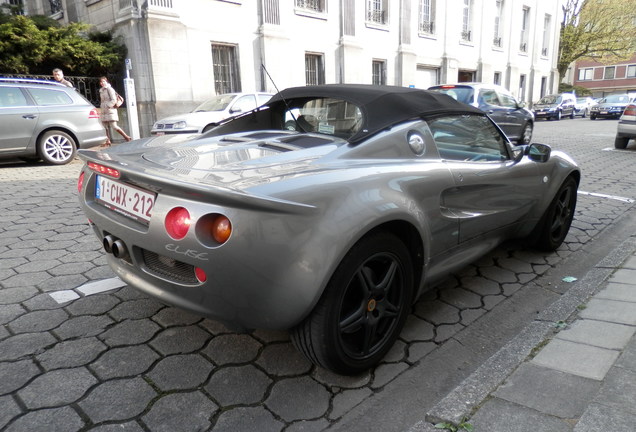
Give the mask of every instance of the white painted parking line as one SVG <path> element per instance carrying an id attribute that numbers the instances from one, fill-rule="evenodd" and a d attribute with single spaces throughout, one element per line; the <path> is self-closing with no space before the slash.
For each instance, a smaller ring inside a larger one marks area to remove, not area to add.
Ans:
<path id="1" fill-rule="evenodd" d="M 71 290 L 65 290 L 63 291 L 52 292 L 48 294 L 59 304 L 65 303 L 80 298 L 80 297 L 75 291 Z"/>
<path id="2" fill-rule="evenodd" d="M 578 191 L 578 194 L 597 197 L 602 198 L 616 200 L 628 203 L 634 203 L 636 200 L 631 198 L 617 196 L 604 194 L 590 192 L 582 191 Z"/>
<path id="3" fill-rule="evenodd" d="M 93 295 L 123 287 L 127 284 L 117 277 L 111 278 L 87 283 L 73 290 L 65 290 L 48 293 L 58 304 L 66 303 L 77 299 L 81 297 L 78 292 L 85 296 Z"/>

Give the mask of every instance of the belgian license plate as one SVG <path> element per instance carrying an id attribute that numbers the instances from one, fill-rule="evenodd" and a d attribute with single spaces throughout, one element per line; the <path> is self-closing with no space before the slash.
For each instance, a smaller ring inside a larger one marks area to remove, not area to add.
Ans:
<path id="1" fill-rule="evenodd" d="M 156 194 L 147 191 L 140 188 L 119 182 L 97 174 L 95 190 L 95 197 L 97 202 L 114 211 L 124 215 L 130 218 L 147 224 L 150 220 L 155 201 Z"/>
<path id="2" fill-rule="evenodd" d="M 601 111 L 600 114 L 608 114 L 608 112 L 606 111 Z"/>

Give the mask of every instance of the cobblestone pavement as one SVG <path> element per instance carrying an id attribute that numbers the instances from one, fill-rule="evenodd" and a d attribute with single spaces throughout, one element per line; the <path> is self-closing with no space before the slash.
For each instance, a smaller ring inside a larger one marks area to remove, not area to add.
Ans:
<path id="1" fill-rule="evenodd" d="M 78 160 L 63 167 L 0 162 L 0 430 L 5 431 L 240 431 L 286 431 L 353 430 L 348 425 L 376 395 L 390 394 L 407 374 L 427 363 L 434 353 L 449 347 L 474 326 L 514 304 L 517 298 L 541 287 L 547 303 L 567 290 L 567 284 L 548 282 L 551 271 L 588 253 L 602 232 L 628 216 L 635 203 L 620 198 L 636 198 L 635 151 L 610 151 L 617 122 L 578 119 L 559 122 L 541 122 L 536 125 L 535 140 L 569 152 L 582 165 L 584 173 L 575 221 L 565 244 L 556 253 L 544 254 L 521 249 L 517 244 L 505 245 L 454 276 L 418 301 L 397 343 L 380 366 L 358 377 L 340 377 L 312 365 L 293 349 L 286 332 L 256 331 L 249 334 L 236 334 L 217 323 L 161 304 L 126 286 L 101 292 L 95 282 L 113 278 L 100 244 L 86 222 L 76 199 L 76 177 L 81 166 Z"/>

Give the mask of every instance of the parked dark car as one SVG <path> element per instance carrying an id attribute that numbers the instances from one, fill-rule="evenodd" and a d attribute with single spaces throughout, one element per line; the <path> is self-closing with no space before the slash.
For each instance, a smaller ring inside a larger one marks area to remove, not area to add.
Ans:
<path id="1" fill-rule="evenodd" d="M 207 133 L 176 144 L 171 135 L 146 138 L 99 151 L 82 150 L 79 157 L 86 162 L 78 179 L 79 200 L 115 274 L 133 287 L 172 305 L 242 328 L 291 329 L 292 342 L 310 361 L 341 374 L 356 374 L 378 364 L 396 340 L 417 297 L 447 275 L 473 261 L 507 239 L 522 238 L 540 249 L 555 250 L 565 239 L 573 218 L 581 171 L 569 156 L 538 143 L 513 148 L 503 133 L 484 112 L 440 93 L 400 87 L 353 85 L 325 85 L 284 89 L 264 106 L 228 120 Z M 288 123 L 290 117 L 297 124 L 294 131 Z"/>
<path id="2" fill-rule="evenodd" d="M 87 148 L 101 145 L 107 140 L 106 132 L 100 121 L 97 109 L 74 89 L 53 81 L 7 78 L 0 78 L 0 157 L 19 157 L 30 160 L 37 160 L 41 159 L 50 164 L 66 164 L 73 160 L 78 148 Z"/>
<path id="3" fill-rule="evenodd" d="M 557 94 L 547 95 L 541 98 L 533 107 L 533 111 L 536 119 L 543 118 L 549 120 L 559 120 L 563 117 L 570 117 L 572 120 L 576 114 L 576 97 L 570 93 Z"/>
<path id="4" fill-rule="evenodd" d="M 617 134 L 615 140 L 615 148 L 620 149 L 625 149 L 627 146 L 630 139 L 636 139 L 636 102 L 627 105 L 618 123 L 617 130 Z"/>
<path id="5" fill-rule="evenodd" d="M 594 120 L 597 118 L 619 118 L 631 100 L 630 96 L 626 94 L 613 94 L 601 99 L 598 104 L 591 108 L 590 115 L 590 119 Z"/>
<path id="6" fill-rule="evenodd" d="M 430 87 L 429 90 L 446 94 L 461 102 L 474 106 L 487 113 L 511 140 L 520 144 L 530 144 L 534 125 L 534 117 L 531 111 L 525 108 L 525 104 L 516 100 L 512 94 L 505 88 L 493 84 L 473 83 L 462 83 L 458 84 L 446 84 Z"/>

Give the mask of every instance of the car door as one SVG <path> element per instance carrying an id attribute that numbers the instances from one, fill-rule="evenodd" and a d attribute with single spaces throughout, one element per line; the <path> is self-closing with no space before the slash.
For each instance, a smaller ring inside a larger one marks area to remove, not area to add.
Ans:
<path id="1" fill-rule="evenodd" d="M 39 119 L 39 113 L 37 107 L 30 103 L 22 90 L 16 86 L 2 86 L 0 90 L 0 152 L 7 153 L 18 152 L 27 148 L 37 127 Z"/>
<path id="2" fill-rule="evenodd" d="M 521 223 L 541 197 L 543 187 L 536 164 L 530 163 L 525 159 L 519 163 L 513 160 L 509 147 L 502 135 L 486 117 L 477 115 L 453 115 L 438 118 L 429 122 L 440 156 L 452 173 L 455 183 L 453 188 L 446 189 L 442 194 L 442 205 L 445 210 L 455 215 L 459 220 L 459 242 L 463 243 L 479 237 L 495 236 L 501 229 L 512 228 L 517 224 Z"/>
<path id="3" fill-rule="evenodd" d="M 493 120 L 504 132 L 510 139 L 514 139 L 516 131 L 514 123 L 512 123 L 508 108 L 503 106 L 500 100 L 497 92 L 493 89 L 485 89 L 479 89 L 477 101 L 479 108 L 490 116 Z"/>
<path id="4" fill-rule="evenodd" d="M 498 92 L 499 99 L 503 108 L 505 109 L 505 114 L 506 118 L 505 122 L 506 126 L 505 132 L 509 139 L 516 140 L 522 136 L 524 128 L 528 120 L 528 113 L 518 102 L 513 96 L 502 92 Z"/>

